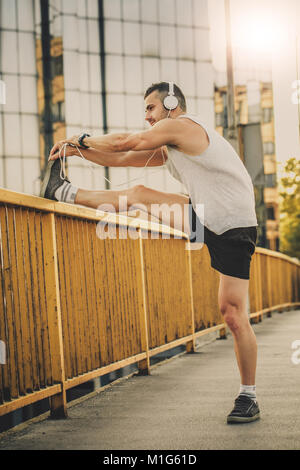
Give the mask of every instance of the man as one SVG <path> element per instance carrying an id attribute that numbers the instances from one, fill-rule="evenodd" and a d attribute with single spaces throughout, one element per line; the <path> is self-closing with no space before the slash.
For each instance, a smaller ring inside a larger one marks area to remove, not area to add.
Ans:
<path id="1" fill-rule="evenodd" d="M 86 134 L 56 143 L 50 153 L 50 160 L 41 192 L 42 197 L 96 208 L 100 205 L 111 204 L 118 210 L 119 196 L 127 196 L 128 207 L 142 203 L 151 214 L 151 204 L 179 204 L 184 209 L 189 202 L 192 211 L 191 232 L 195 221 L 199 222 L 197 208 L 198 204 L 204 204 L 204 241 L 209 249 L 212 267 L 221 273 L 218 297 L 220 309 L 229 328 L 233 335 L 236 356 L 241 378 L 240 392 L 235 401 L 235 405 L 226 422 L 248 422 L 258 419 L 260 414 L 256 398 L 255 378 L 257 354 L 256 339 L 248 318 L 246 307 L 249 284 L 249 273 L 251 257 L 255 250 L 257 231 L 253 186 L 249 175 L 239 157 L 229 143 L 214 130 L 206 127 L 197 117 L 186 114 L 186 104 L 184 95 L 178 87 L 172 83 L 162 82 L 152 85 L 144 95 L 146 120 L 152 127 L 148 130 L 137 133 L 112 134 L 99 137 L 91 137 Z M 161 192 L 140 185 L 121 191 L 88 191 L 73 187 L 68 180 L 60 178 L 61 166 L 59 155 L 64 144 L 69 144 L 65 148 L 67 156 L 78 155 L 78 151 L 73 145 L 80 147 L 80 151 L 86 159 L 104 166 L 144 166 L 150 159 L 149 166 L 160 166 L 165 163 L 171 174 L 185 185 L 189 196 Z"/>

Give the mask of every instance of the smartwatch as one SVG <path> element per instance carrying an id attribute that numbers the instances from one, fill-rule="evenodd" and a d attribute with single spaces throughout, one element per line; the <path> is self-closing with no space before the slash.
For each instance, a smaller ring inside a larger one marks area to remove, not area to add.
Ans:
<path id="1" fill-rule="evenodd" d="M 86 137 L 90 137 L 90 134 L 85 133 L 83 134 L 78 138 L 78 142 L 81 147 L 88 149 L 89 147 L 83 143 L 83 141 Z"/>

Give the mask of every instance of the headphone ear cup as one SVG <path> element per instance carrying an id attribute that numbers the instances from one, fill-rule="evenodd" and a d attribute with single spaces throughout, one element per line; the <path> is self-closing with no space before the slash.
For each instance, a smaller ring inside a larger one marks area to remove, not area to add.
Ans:
<path id="1" fill-rule="evenodd" d="M 165 108 L 169 110 L 171 110 L 175 109 L 178 105 L 178 100 L 176 96 L 172 95 L 167 95 L 169 96 L 166 96 L 163 103 Z"/>

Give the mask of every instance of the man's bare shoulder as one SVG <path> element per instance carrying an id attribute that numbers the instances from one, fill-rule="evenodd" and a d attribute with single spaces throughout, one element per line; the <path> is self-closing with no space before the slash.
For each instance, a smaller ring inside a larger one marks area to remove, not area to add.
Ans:
<path id="1" fill-rule="evenodd" d="M 192 156 L 197 156 L 204 152 L 207 148 L 209 144 L 209 138 L 205 129 L 199 124 L 188 118 L 178 117 L 174 119 L 163 119 L 155 124 L 153 127 L 157 126 L 157 130 L 164 132 L 172 133 L 175 137 L 174 145 L 171 146 L 183 152 Z"/>

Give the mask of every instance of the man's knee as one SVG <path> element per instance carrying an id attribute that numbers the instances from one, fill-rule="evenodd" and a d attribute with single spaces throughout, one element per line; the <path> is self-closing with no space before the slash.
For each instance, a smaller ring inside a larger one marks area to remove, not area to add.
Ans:
<path id="1" fill-rule="evenodd" d="M 238 332 L 244 325 L 246 320 L 248 321 L 247 317 L 243 311 L 242 306 L 228 301 L 220 303 L 220 310 L 226 323 L 231 331 L 234 333 L 238 333 Z"/>

